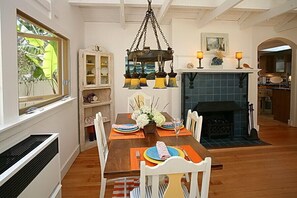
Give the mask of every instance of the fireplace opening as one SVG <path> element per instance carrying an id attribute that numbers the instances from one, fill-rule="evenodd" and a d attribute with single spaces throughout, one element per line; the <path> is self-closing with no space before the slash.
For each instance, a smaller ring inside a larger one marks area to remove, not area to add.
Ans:
<path id="1" fill-rule="evenodd" d="M 198 112 L 198 114 L 203 116 L 202 135 L 204 137 L 208 137 L 209 139 L 214 138 L 219 138 L 230 137 L 230 139 L 233 139 L 234 135 L 234 131 L 235 121 L 234 117 L 235 111 L 240 111 L 242 110 L 239 105 L 235 104 L 237 103 L 233 101 L 214 101 L 210 102 L 199 102 L 193 110 Z"/>

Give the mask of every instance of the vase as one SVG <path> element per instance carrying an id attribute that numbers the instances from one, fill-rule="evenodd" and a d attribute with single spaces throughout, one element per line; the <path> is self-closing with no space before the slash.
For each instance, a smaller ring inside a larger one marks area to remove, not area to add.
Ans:
<path id="1" fill-rule="evenodd" d="M 154 121 L 150 121 L 147 125 L 145 125 L 143 129 L 145 133 L 150 134 L 151 133 L 155 133 L 156 131 L 156 123 Z"/>

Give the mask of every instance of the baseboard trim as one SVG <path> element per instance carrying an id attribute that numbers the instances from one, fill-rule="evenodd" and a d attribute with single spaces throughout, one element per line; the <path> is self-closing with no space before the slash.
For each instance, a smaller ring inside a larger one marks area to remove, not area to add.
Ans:
<path id="1" fill-rule="evenodd" d="M 72 165 L 79 154 L 80 152 L 79 146 L 78 144 L 76 148 L 73 152 L 63 165 L 61 169 L 61 180 L 62 180 L 69 170 L 71 166 Z"/>

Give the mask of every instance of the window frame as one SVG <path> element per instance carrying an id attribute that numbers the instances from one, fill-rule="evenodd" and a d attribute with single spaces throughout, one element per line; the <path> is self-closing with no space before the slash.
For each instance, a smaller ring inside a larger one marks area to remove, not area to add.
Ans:
<path id="1" fill-rule="evenodd" d="M 17 16 L 29 22 L 33 25 L 45 30 L 56 36 L 57 37 L 44 36 L 33 34 L 21 32 L 17 32 L 17 36 L 20 36 L 32 38 L 36 38 L 46 40 L 46 39 L 51 40 L 57 41 L 58 47 L 57 59 L 58 63 L 57 71 L 58 75 L 57 83 L 58 93 L 56 94 L 45 95 L 35 96 L 28 96 L 22 97 L 18 96 L 19 115 L 24 114 L 28 111 L 29 108 L 34 107 L 42 107 L 57 101 L 63 98 L 64 96 L 69 95 L 69 81 L 68 74 L 69 60 L 68 62 L 69 56 L 69 39 L 62 35 L 35 19 L 17 9 Z M 36 104 L 26 107 L 20 108 L 20 102 L 31 102 L 33 101 L 41 101 Z M 19 67 L 18 70 L 19 72 Z"/>

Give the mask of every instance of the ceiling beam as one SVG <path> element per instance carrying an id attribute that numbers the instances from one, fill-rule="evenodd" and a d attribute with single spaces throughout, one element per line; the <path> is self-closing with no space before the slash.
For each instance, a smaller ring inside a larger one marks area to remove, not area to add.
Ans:
<path id="1" fill-rule="evenodd" d="M 229 10 L 244 0 L 226 0 L 226 1 L 222 3 L 222 4 L 212 11 L 204 16 L 204 17 L 199 20 L 198 24 L 200 28 L 211 22 L 213 20 L 220 15 Z"/>
<path id="2" fill-rule="evenodd" d="M 297 20 L 293 20 L 291 21 L 287 22 L 289 23 L 282 24 L 284 25 L 274 27 L 274 28 L 276 32 L 280 32 L 292 29 L 297 28 Z"/>
<path id="3" fill-rule="evenodd" d="M 294 14 L 288 14 L 283 20 L 276 25 L 275 24 L 274 29 L 276 32 L 280 32 L 280 30 L 283 31 L 282 28 L 290 22 L 292 21 L 290 20 L 292 20 L 297 16 Z"/>
<path id="4" fill-rule="evenodd" d="M 125 29 L 125 21 L 126 23 L 125 18 L 125 9 L 124 0 L 120 0 L 120 23 L 122 28 Z"/>
<path id="5" fill-rule="evenodd" d="M 243 23 L 251 14 L 251 12 L 244 12 L 238 21 L 238 23 L 239 25 Z"/>
<path id="6" fill-rule="evenodd" d="M 296 8 L 297 8 L 297 1 L 295 0 L 289 0 L 285 3 L 280 5 L 280 6 L 272 8 L 269 10 L 261 14 L 256 15 L 247 19 L 247 20 L 242 23 L 240 28 L 243 29 L 248 28 L 252 26 L 256 25 L 260 23 L 268 20 L 272 18 L 280 15 Z"/>
<path id="7" fill-rule="evenodd" d="M 169 8 L 171 5 L 173 1 L 174 0 L 164 0 L 163 4 L 162 5 L 158 14 L 158 15 L 157 19 L 159 24 L 161 24 L 167 13 L 169 9 Z"/>

